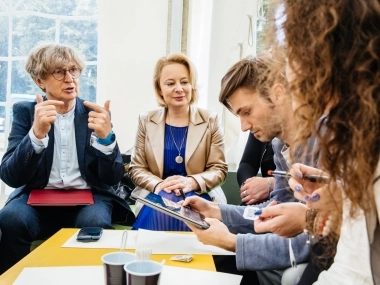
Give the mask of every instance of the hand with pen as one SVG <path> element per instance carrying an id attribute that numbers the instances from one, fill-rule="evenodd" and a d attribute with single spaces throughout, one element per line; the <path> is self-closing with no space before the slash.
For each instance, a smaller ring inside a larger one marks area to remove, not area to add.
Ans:
<path id="1" fill-rule="evenodd" d="M 289 180 L 289 184 L 290 188 L 294 191 L 294 196 L 298 199 L 306 202 L 306 205 L 310 208 L 318 209 L 328 211 L 332 208 L 335 208 L 338 202 L 341 201 L 341 185 L 339 181 L 331 181 L 331 186 L 329 181 L 322 183 L 313 182 L 306 179 L 307 175 L 326 176 L 326 174 L 322 170 L 318 169 L 298 163 L 297 163 L 292 166 L 289 173 L 291 177 Z"/>
<path id="2" fill-rule="evenodd" d="M 190 196 L 192 197 L 187 197 L 186 200 L 185 200 L 178 203 L 185 207 L 189 207 L 193 210 L 200 213 L 206 217 L 209 218 L 213 218 L 217 219 L 221 221 L 222 219 L 220 208 L 218 204 L 214 202 L 208 201 L 204 199 L 197 196 Z"/>
<path id="3" fill-rule="evenodd" d="M 332 192 L 328 188 L 329 177 L 324 172 L 318 169 L 297 163 L 292 166 L 290 171 L 286 173 L 277 173 L 273 171 L 272 175 L 279 175 L 289 177 L 289 185 L 294 192 L 294 196 L 299 200 L 305 201 L 306 205 L 301 203 L 293 202 L 278 204 L 272 201 L 267 207 L 258 210 L 254 213 L 260 217 L 254 222 L 255 226 L 255 231 L 259 233 L 271 232 L 284 237 L 292 237 L 303 232 L 306 224 L 305 219 L 306 211 L 311 208 L 320 210 L 329 211 L 335 207 L 341 192 L 339 188 Z M 336 185 L 340 186 L 339 181 Z"/>

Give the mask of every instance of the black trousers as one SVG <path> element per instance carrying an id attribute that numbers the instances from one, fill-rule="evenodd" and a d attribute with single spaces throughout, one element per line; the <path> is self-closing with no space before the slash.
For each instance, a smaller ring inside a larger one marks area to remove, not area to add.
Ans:
<path id="1" fill-rule="evenodd" d="M 299 282 L 298 281 L 298 285 L 310 285 L 317 281 L 319 274 L 323 271 L 329 269 L 333 262 L 333 258 L 325 259 L 322 263 L 317 260 L 318 259 L 313 258 L 313 255 L 321 256 L 326 251 L 322 242 L 316 242 L 318 243 L 314 244 L 311 250 L 312 254 L 312 258 L 311 258 L 302 275 Z"/>
<path id="2" fill-rule="evenodd" d="M 260 284 L 256 271 L 238 271 L 236 267 L 236 256 L 234 255 L 214 255 L 213 257 L 215 266 L 217 271 L 219 272 L 223 272 L 238 275 L 242 275 L 243 277 L 241 281 L 240 285 L 260 285 Z"/>

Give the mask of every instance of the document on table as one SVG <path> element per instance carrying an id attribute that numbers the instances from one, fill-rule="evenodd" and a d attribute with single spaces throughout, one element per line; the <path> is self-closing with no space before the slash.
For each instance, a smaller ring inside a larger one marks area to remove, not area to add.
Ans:
<path id="1" fill-rule="evenodd" d="M 160 231 L 153 231 L 140 229 L 137 231 L 127 231 L 128 235 L 126 249 L 147 248 L 151 248 L 153 254 L 199 254 L 222 255 L 235 255 L 234 252 L 227 251 L 218 247 L 209 245 L 204 245 L 203 243 L 199 242 L 195 234 L 189 233 L 175 233 Z M 76 240 L 77 232 L 63 244 L 62 247 L 87 248 L 107 248 L 120 249 L 123 230 L 104 230 L 102 237 L 97 241 L 84 243 Z"/>
<path id="2" fill-rule="evenodd" d="M 227 251 L 221 248 L 215 246 L 207 245 L 202 244 L 204 243 L 199 242 L 195 234 L 179 233 L 174 233 L 159 231 L 152 231 L 140 229 L 138 231 L 138 237 L 136 241 L 136 248 L 151 248 L 153 254 L 199 254 L 222 255 L 235 255 L 234 252 Z"/>
<path id="3" fill-rule="evenodd" d="M 103 266 L 71 266 L 67 267 L 25 267 L 12 285 L 28 285 L 32 284 L 45 285 L 68 285 L 81 285 L 85 284 L 98 285 L 104 285 L 104 277 Z M 235 275 L 219 272 L 208 271 L 204 270 L 190 269 L 179 267 L 168 266 L 164 265 L 164 268 L 161 274 L 159 283 L 166 285 L 175 285 L 179 284 L 183 285 L 206 284 L 231 285 L 239 285 L 243 276 L 239 275 Z"/>
<path id="4" fill-rule="evenodd" d="M 64 243 L 61 247 L 78 248 L 105 248 L 120 249 L 121 245 L 122 237 L 124 230 L 109 230 L 105 229 L 100 239 L 95 242 L 81 242 L 76 240 L 77 235 L 79 231 L 79 228 L 78 231 Z M 128 230 L 127 238 L 126 249 L 135 249 L 136 245 L 137 231 L 132 231 Z"/>

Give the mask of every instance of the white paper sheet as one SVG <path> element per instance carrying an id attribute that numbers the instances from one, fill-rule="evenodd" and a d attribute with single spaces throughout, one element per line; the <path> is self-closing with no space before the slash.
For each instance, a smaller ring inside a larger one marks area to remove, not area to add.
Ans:
<path id="1" fill-rule="evenodd" d="M 79 230 L 60 247 L 81 248 L 105 248 L 120 249 L 122 239 L 122 235 L 125 230 L 108 230 L 104 229 L 101 237 L 98 241 L 94 242 L 80 242 L 76 240 L 77 234 Z M 127 230 L 128 234 L 127 238 L 126 249 L 135 249 L 136 245 L 137 231 L 133 231 Z"/>
<path id="2" fill-rule="evenodd" d="M 136 248 L 151 248 L 153 254 L 200 254 L 223 255 L 235 255 L 234 252 L 227 251 L 218 247 L 213 246 L 209 245 L 205 245 L 197 240 L 196 235 L 192 234 L 187 234 L 173 233 L 158 231 L 152 231 L 140 229 L 138 231 L 138 237 L 136 243 Z"/>
<path id="3" fill-rule="evenodd" d="M 89 284 L 93 285 L 100 284 L 104 285 L 104 277 L 103 266 L 74 266 L 70 267 L 29 267 L 24 268 L 18 277 L 12 285 L 29 285 L 33 284 L 44 285 L 68 285 L 66 284 L 75 285 L 82 285 Z"/>
<path id="4" fill-rule="evenodd" d="M 153 231 L 140 229 L 137 231 L 128 231 L 128 235 L 126 249 L 147 248 L 151 248 L 153 254 L 200 254 L 223 255 L 235 255 L 235 253 L 210 245 L 205 245 L 197 240 L 196 234 L 189 234 L 173 233 L 161 231 Z M 120 248 L 123 230 L 104 230 L 102 236 L 98 241 L 85 243 L 76 241 L 77 232 L 64 243 L 61 247 L 88 248 L 109 248 L 116 249 Z"/>
<path id="5" fill-rule="evenodd" d="M 12 285 L 28 285 L 32 284 L 45 285 L 68 285 L 82 285 L 86 284 L 97 285 L 104 285 L 104 274 L 102 266 L 74 266 L 72 267 L 36 267 L 24 268 L 16 280 Z M 243 276 L 217 272 L 183 268 L 181 267 L 165 266 L 161 274 L 161 275 L 159 284 L 164 285 L 191 285 L 198 284 L 239 285 Z"/>

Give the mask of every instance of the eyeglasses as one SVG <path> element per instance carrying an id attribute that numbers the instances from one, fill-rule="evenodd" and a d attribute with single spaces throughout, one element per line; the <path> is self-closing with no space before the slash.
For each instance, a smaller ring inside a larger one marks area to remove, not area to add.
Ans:
<path id="1" fill-rule="evenodd" d="M 81 69 L 74 67 L 73 68 L 67 69 L 57 69 L 52 72 L 51 73 L 55 79 L 60 81 L 64 79 L 66 75 L 67 70 L 68 71 L 73 79 L 77 79 L 81 74 Z"/>

